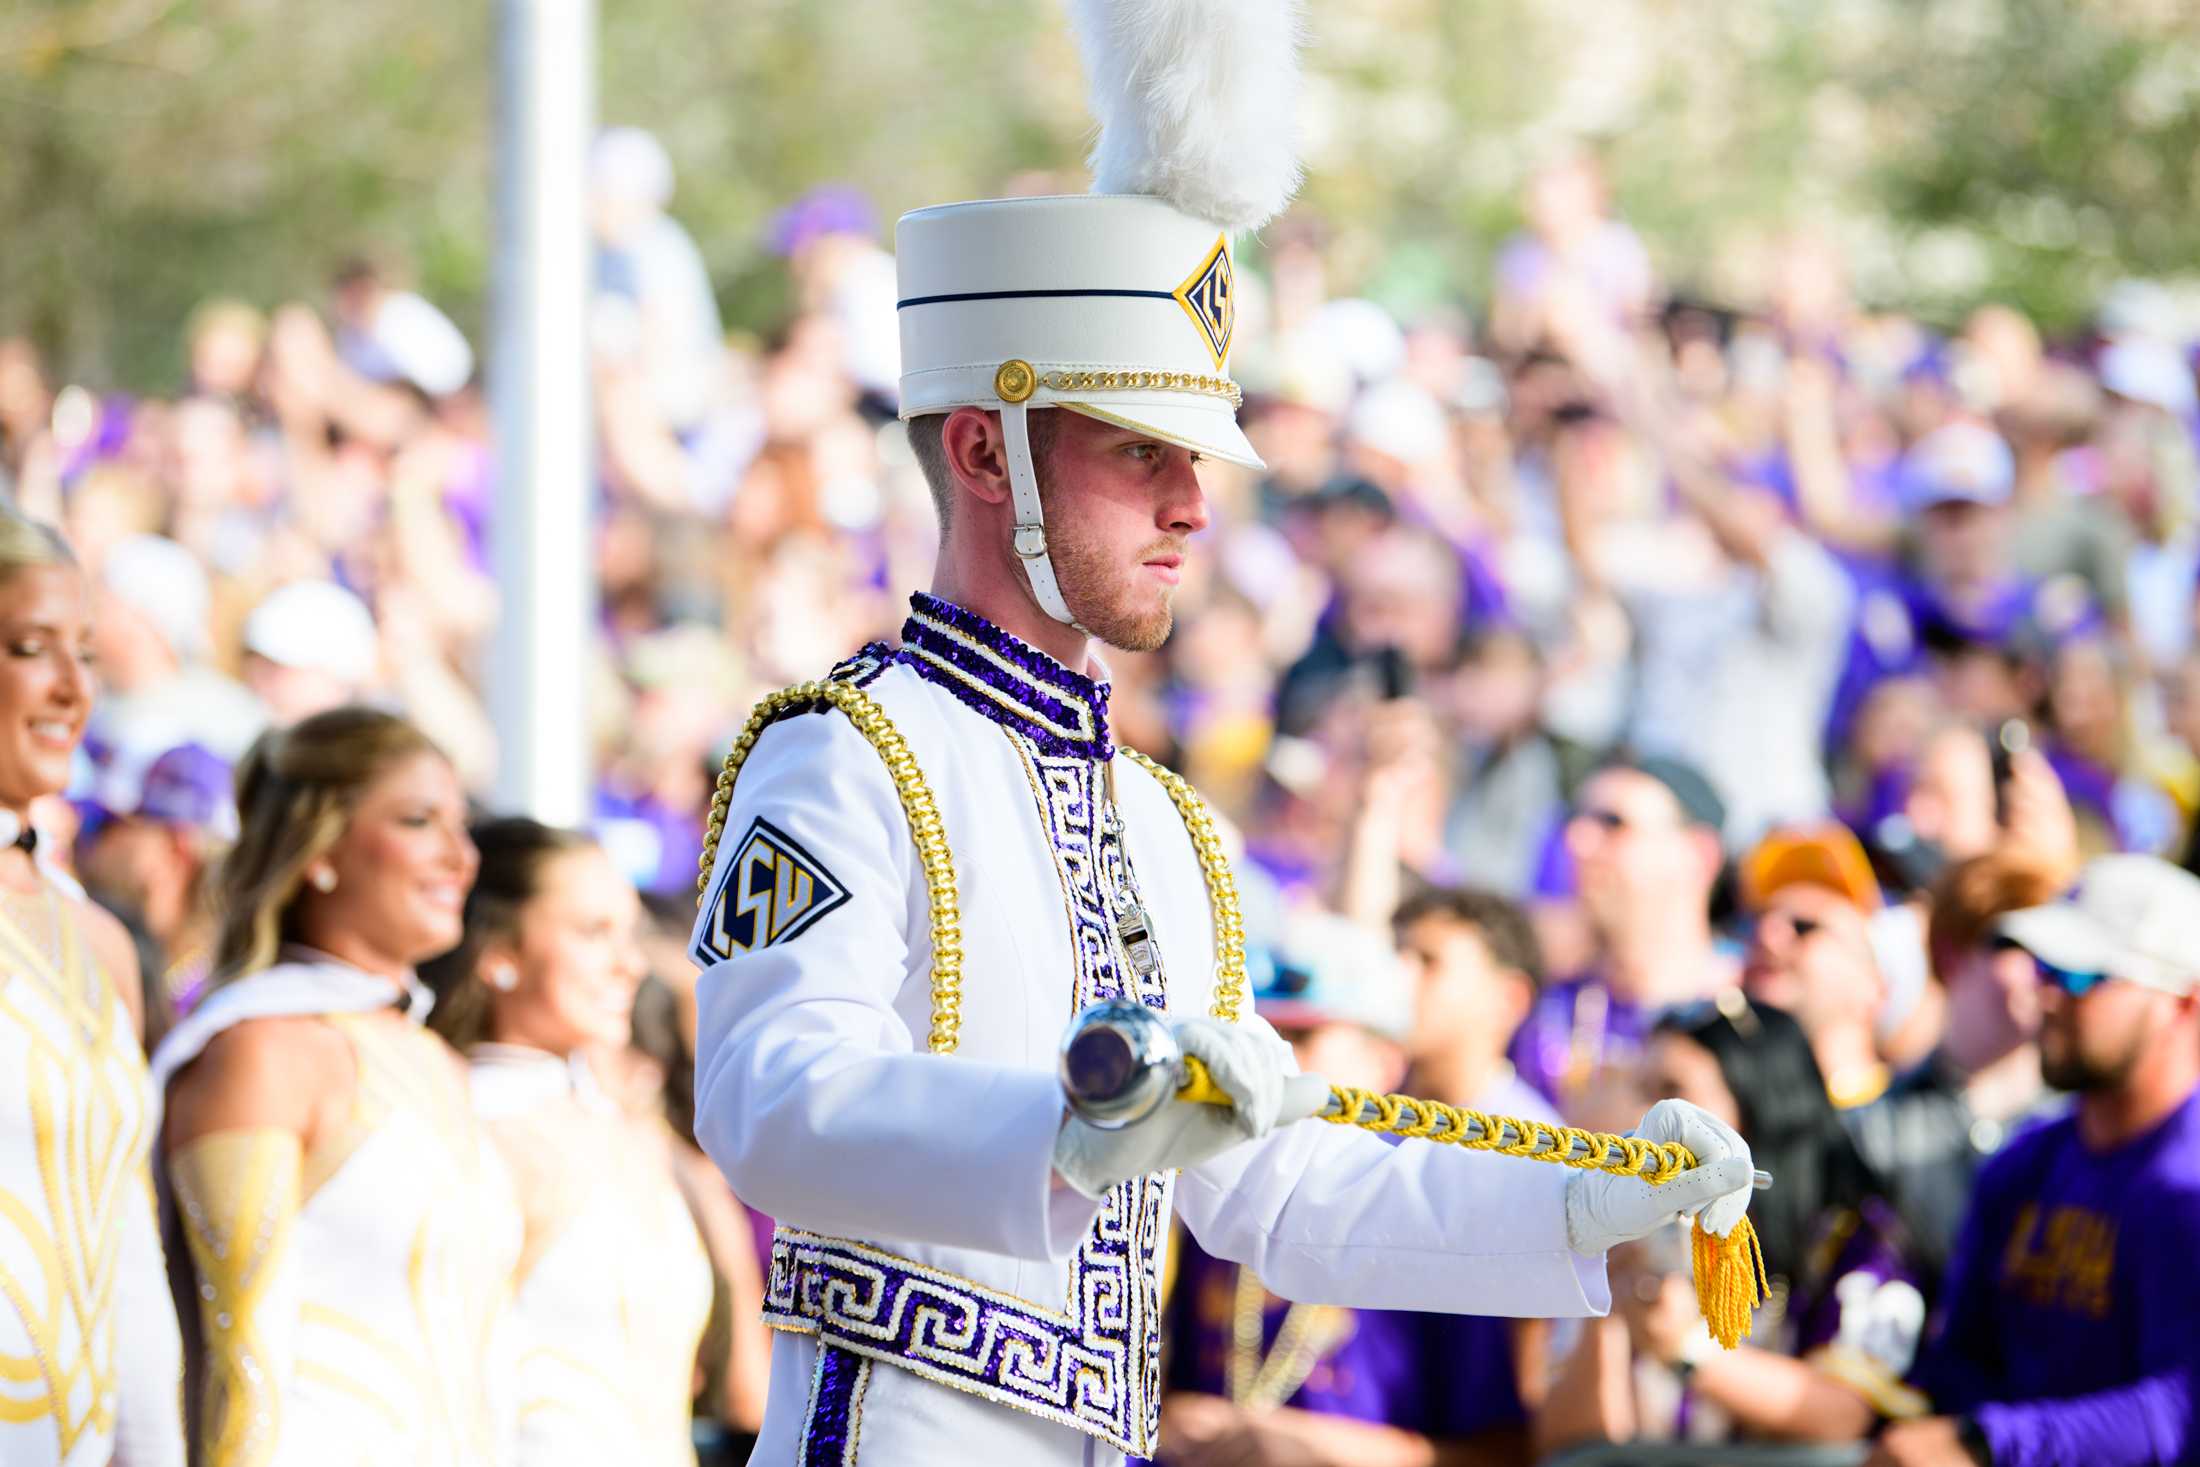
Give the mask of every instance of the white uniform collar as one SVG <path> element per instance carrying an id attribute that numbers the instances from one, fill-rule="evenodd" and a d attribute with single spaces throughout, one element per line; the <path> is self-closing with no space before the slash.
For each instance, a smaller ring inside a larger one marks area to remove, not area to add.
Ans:
<path id="1" fill-rule="evenodd" d="M 163 1091 L 169 1078 L 193 1059 L 220 1033 L 240 1022 L 255 1018 L 374 1012 L 402 1005 L 408 1020 L 423 1024 L 434 999 L 432 993 L 408 970 L 397 988 L 390 978 L 368 974 L 328 954 L 296 944 L 283 947 L 276 965 L 215 987 L 165 1035 L 152 1057 L 151 1068 L 156 1095 Z"/>
<path id="2" fill-rule="evenodd" d="M 947 689 L 973 710 L 1031 739 L 1045 754 L 1107 761 L 1115 753 L 1108 730 L 1109 683 L 1080 674 L 975 613 L 920 592 L 912 597 L 912 613 L 902 628 L 902 646 L 894 656 L 927 680 Z"/>
<path id="3" fill-rule="evenodd" d="M 527 1096 L 538 1100 L 567 1094 L 588 1108 L 609 1103 L 582 1051 L 563 1056 L 524 1045 L 484 1042 L 470 1047 L 466 1056 L 475 1073 L 477 1093 L 490 1084 L 508 1097 Z"/>

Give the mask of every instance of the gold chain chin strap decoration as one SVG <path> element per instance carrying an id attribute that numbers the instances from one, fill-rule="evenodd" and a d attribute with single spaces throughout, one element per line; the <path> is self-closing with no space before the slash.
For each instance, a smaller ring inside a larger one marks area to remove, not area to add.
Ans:
<path id="1" fill-rule="evenodd" d="M 1208 888 L 1215 934 L 1216 984 L 1211 1014 L 1221 1022 L 1237 1023 L 1248 989 L 1244 951 L 1244 930 L 1236 885 L 1213 820 L 1200 797 L 1184 778 L 1135 750 L 1124 748 L 1120 752 L 1155 777 L 1175 804 L 1191 839 Z"/>
<path id="2" fill-rule="evenodd" d="M 1319 1119 L 1399 1136 L 1425 1139 L 1469 1149 L 1640 1178 L 1655 1187 L 1697 1165 L 1697 1157 L 1677 1142 L 1661 1143 L 1463 1109 L 1428 1100 L 1337 1086 Z M 1752 1333 L 1751 1314 L 1769 1290 L 1759 1240 L 1746 1214 L 1724 1239 L 1707 1232 L 1699 1219 L 1692 1225 L 1692 1265 L 1699 1305 L 1712 1336 L 1730 1350 Z"/>
<path id="3" fill-rule="evenodd" d="M 951 1054 L 957 1048 L 961 1018 L 962 949 L 955 873 L 939 809 L 912 751 L 881 707 L 862 690 L 849 683 L 819 679 L 769 695 L 758 704 L 728 754 L 715 786 L 700 866 L 699 901 L 707 897 L 717 851 L 729 812 L 736 777 L 763 731 L 787 713 L 829 705 L 846 715 L 884 761 L 906 816 L 925 879 L 929 900 L 932 952 L 930 1053 Z"/>

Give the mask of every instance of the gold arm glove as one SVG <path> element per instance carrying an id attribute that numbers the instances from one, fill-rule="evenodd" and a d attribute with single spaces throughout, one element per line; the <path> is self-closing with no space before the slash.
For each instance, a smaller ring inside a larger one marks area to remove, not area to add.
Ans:
<path id="1" fill-rule="evenodd" d="M 298 1309 L 287 1246 L 299 1204 L 303 1145 L 290 1131 L 268 1128 L 224 1131 L 204 1136 L 175 1152 L 169 1166 L 197 1278 L 207 1365 L 199 1460 L 207 1467 L 257 1467 L 271 1459 L 281 1431 L 282 1395 L 293 1375 Z"/>

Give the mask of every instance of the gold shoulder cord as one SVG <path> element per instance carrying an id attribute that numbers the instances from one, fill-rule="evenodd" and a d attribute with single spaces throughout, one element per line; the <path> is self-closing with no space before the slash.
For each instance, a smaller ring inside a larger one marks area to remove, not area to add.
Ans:
<path id="1" fill-rule="evenodd" d="M 1175 804 L 1192 842 L 1208 888 L 1213 921 L 1216 956 L 1216 985 L 1212 1016 L 1223 1022 L 1237 1023 L 1248 986 L 1244 954 L 1244 930 L 1236 885 L 1212 817 L 1196 792 L 1184 778 L 1135 750 L 1124 748 L 1123 754 L 1154 777 Z"/>
<path id="2" fill-rule="evenodd" d="M 907 818 L 925 878 L 929 898 L 932 951 L 932 1019 L 927 1048 L 933 1053 L 950 1054 L 957 1048 L 960 1023 L 962 953 L 957 892 L 953 865 L 938 806 L 908 745 L 878 703 L 853 684 L 826 679 L 809 682 L 768 695 L 757 706 L 729 752 L 716 784 L 708 821 L 698 887 L 698 901 L 706 899 L 737 776 L 761 733 L 784 715 L 828 705 L 844 713 L 884 761 Z"/>
<path id="3" fill-rule="evenodd" d="M 938 807 L 912 751 L 879 704 L 854 684 L 827 679 L 808 682 L 770 695 L 760 701 L 729 751 L 713 792 L 698 883 L 698 902 L 707 897 L 737 777 L 763 731 L 783 716 L 828 705 L 844 714 L 884 761 L 905 813 L 924 875 L 929 896 L 932 949 L 932 1022 L 927 1048 L 933 1053 L 950 1054 L 957 1048 L 961 1015 L 962 950 L 955 869 Z M 1228 1023 L 1237 1021 L 1246 989 L 1243 928 L 1236 888 L 1212 820 L 1200 798 L 1181 777 L 1128 748 L 1123 752 L 1157 779 L 1177 807 L 1197 853 L 1208 888 L 1214 923 L 1217 971 L 1213 1016 Z"/>

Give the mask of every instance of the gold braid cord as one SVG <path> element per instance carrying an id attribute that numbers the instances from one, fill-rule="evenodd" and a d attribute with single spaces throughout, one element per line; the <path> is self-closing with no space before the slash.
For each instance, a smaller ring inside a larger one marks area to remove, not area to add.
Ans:
<path id="1" fill-rule="evenodd" d="M 843 712 L 884 761 L 904 810 L 923 871 L 929 897 L 932 950 L 932 1018 L 928 1046 L 932 1053 L 951 1054 L 957 1048 L 961 1018 L 962 950 L 955 871 L 940 811 L 911 749 L 878 703 L 854 684 L 828 679 L 805 683 L 769 695 L 759 703 L 729 751 L 713 792 L 698 880 L 698 900 L 706 900 L 738 775 L 763 731 L 783 717 L 828 706 Z M 1186 780 L 1142 755 L 1126 749 L 1124 753 L 1156 778 L 1176 806 L 1195 849 L 1208 889 L 1215 933 L 1216 985 L 1212 1014 L 1226 1023 L 1238 1020 L 1247 990 L 1243 926 L 1236 887 L 1212 817 Z"/>
<path id="2" fill-rule="evenodd" d="M 939 809 L 912 751 L 881 707 L 862 690 L 849 683 L 819 679 L 771 694 L 759 703 L 727 755 L 713 794 L 699 881 L 699 901 L 707 896 L 738 773 L 764 730 L 785 715 L 830 706 L 845 714 L 883 760 L 906 816 L 926 882 L 930 911 L 932 1008 L 928 1047 L 932 1053 L 951 1054 L 957 1048 L 961 1016 L 962 951 L 955 871 Z"/>
<path id="3" fill-rule="evenodd" d="M 1126 748 L 1120 752 L 1154 777 L 1174 802 L 1192 842 L 1208 888 L 1213 919 L 1216 960 L 1216 985 L 1211 1014 L 1221 1022 L 1237 1023 L 1248 988 L 1244 951 L 1244 930 L 1237 889 L 1214 822 L 1200 797 L 1185 779 L 1137 751 Z"/>
<path id="4" fill-rule="evenodd" d="M 1608 1171 L 1659 1186 L 1698 1164 L 1695 1156 L 1678 1142 L 1660 1143 L 1468 1110 L 1429 1100 L 1334 1085 L 1330 1103 L 1319 1118 L 1332 1123 L 1582 1169 Z M 1752 1333 L 1752 1313 L 1769 1290 L 1760 1244 L 1746 1215 L 1724 1239 L 1705 1231 L 1699 1219 L 1692 1227 L 1692 1265 L 1699 1305 L 1713 1337 L 1729 1350 Z"/>

